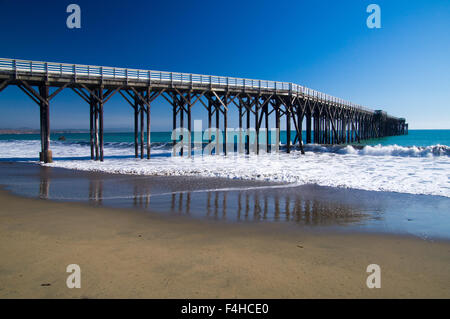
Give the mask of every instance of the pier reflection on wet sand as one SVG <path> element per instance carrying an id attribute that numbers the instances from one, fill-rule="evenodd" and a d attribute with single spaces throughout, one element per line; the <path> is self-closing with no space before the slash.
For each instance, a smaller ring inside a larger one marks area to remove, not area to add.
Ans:
<path id="1" fill-rule="evenodd" d="M 233 180 L 228 179 L 174 176 L 136 176 L 67 170 L 25 163 L 9 163 L 0 163 L 0 185 L 17 195 L 48 200 L 76 202 L 83 202 L 97 206 L 140 209 L 144 212 L 160 213 L 176 216 L 184 216 L 229 222 L 276 222 L 296 225 L 338 227 L 345 225 L 345 229 L 414 234 L 424 238 L 433 237 L 448 238 L 448 218 L 450 199 L 444 197 L 368 191 L 307 185 L 299 186 L 274 184 L 260 181 Z"/>
<path id="2" fill-rule="evenodd" d="M 87 202 L 91 205 L 124 208 L 132 208 L 159 213 L 166 213 L 170 215 L 181 215 L 227 221 L 262 221 L 291 222 L 307 225 L 349 225 L 382 218 L 383 206 L 358 195 L 348 196 L 344 190 L 320 187 L 312 185 L 299 186 L 279 185 L 262 182 L 189 177 L 145 176 L 129 176 L 65 170 L 42 166 L 14 164 L 16 165 L 0 165 L 1 176 L 0 181 L 16 194 L 48 200 Z M 354 190 L 349 194 L 355 194 Z"/>
<path id="3" fill-rule="evenodd" d="M 157 191 L 152 194 L 152 187 L 144 187 L 141 182 L 133 184 L 129 189 L 133 193 L 120 196 L 104 196 L 104 180 L 92 177 L 89 181 L 89 202 L 95 205 L 129 207 L 158 212 L 163 212 L 175 215 L 185 215 L 231 221 L 278 221 L 293 222 L 308 225 L 332 225 L 361 222 L 364 218 L 375 217 L 373 211 L 370 215 L 364 208 L 358 205 L 319 199 L 311 194 L 305 187 L 264 187 L 244 188 L 239 190 L 187 191 L 182 190 L 162 193 Z M 46 198 L 42 193 L 40 198 Z M 45 184 L 49 185 L 47 178 Z M 48 198 L 48 185 L 46 190 Z"/>

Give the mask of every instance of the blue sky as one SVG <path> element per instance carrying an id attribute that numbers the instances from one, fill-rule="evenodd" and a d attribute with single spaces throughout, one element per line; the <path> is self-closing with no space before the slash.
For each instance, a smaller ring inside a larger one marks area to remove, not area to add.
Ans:
<path id="1" fill-rule="evenodd" d="M 430 128 L 450 129 L 450 1 L 399 1 L 358 0 L 328 1 L 194 1 L 53 1 L 0 0 L 0 57 L 11 58 L 198 73 L 294 82 L 376 109 L 380 108 L 395 116 L 406 117 L 411 129 Z M 0 94 L 0 128 L 39 127 L 38 107 L 16 87 L 9 87 Z M 70 128 L 88 128 L 88 105 L 72 92 L 66 89 L 51 102 L 51 125 L 53 129 Z M 118 94 L 105 105 L 105 129 L 130 129 L 133 124 L 133 112 Z M 165 100 L 159 99 L 152 108 L 152 130 L 168 130 L 171 126 L 171 110 Z M 81 29 L 67 29 L 66 24 L 66 8 L 71 2 L 81 6 Z M 371 2 L 381 6 L 381 29 L 368 29 L 366 8 Z M 204 118 L 205 114 L 200 104 L 194 108 L 193 118 Z M 231 117 L 231 125 L 235 125 L 236 117 Z"/>

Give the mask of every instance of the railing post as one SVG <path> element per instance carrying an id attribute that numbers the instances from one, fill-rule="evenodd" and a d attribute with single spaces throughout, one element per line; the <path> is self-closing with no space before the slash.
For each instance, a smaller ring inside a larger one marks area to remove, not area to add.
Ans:
<path id="1" fill-rule="evenodd" d="M 15 78 L 17 78 L 17 64 L 16 60 L 13 60 L 13 69 L 15 74 Z"/>

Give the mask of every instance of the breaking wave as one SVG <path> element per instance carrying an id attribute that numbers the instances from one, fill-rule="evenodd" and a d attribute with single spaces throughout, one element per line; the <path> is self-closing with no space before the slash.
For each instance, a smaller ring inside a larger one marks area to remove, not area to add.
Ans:
<path id="1" fill-rule="evenodd" d="M 196 156 L 190 159 L 170 156 L 171 143 L 151 143 L 153 158 L 149 161 L 134 158 L 134 144 L 126 142 L 105 142 L 105 161 L 101 163 L 88 160 L 90 156 L 89 142 L 74 142 L 56 141 L 51 144 L 54 162 L 48 166 L 89 171 L 98 171 L 110 173 L 145 175 L 221 177 L 225 178 L 270 181 L 297 184 L 314 184 L 325 186 L 351 188 L 374 191 L 383 191 L 444 196 L 450 197 L 450 147 L 443 145 L 436 145 L 424 147 L 408 147 L 395 145 L 385 146 L 333 146 L 305 145 L 305 155 L 295 149 L 289 154 L 282 152 L 278 154 L 223 156 Z M 40 140 L 0 141 L 0 161 L 27 161 L 36 162 L 40 147 Z"/>

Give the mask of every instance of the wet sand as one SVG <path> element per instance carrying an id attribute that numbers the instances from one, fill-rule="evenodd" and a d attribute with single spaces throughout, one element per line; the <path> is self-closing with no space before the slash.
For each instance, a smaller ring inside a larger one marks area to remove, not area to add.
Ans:
<path id="1" fill-rule="evenodd" d="M 310 229 L 327 231 L 364 232 L 410 235 L 425 239 L 443 239 L 450 240 L 450 198 L 436 196 L 364 191 L 352 189 L 324 187 L 313 185 L 291 185 L 258 181 L 186 176 L 147 176 L 112 174 L 72 170 L 42 166 L 29 163 L 0 163 L 0 184 L 16 195 L 32 198 L 38 198 L 61 202 L 81 202 L 97 207 L 128 208 L 139 211 L 144 214 L 157 213 L 167 216 L 182 216 L 198 219 L 205 219 L 222 223 L 280 223 L 289 228 Z"/>
<path id="2" fill-rule="evenodd" d="M 128 209 L 97 207 L 81 203 L 70 203 L 17 197 L 1 190 L 0 195 L 0 298 L 250 298 L 450 298 L 450 245 L 448 241 L 423 240 L 415 237 L 361 233 L 338 233 L 307 228 L 289 227 L 279 223 L 219 223 L 205 219 L 194 219 L 183 216 L 170 216 Z M 373 263 L 381 266 L 381 289 L 369 289 L 366 285 L 366 266 Z M 81 289 L 66 288 L 66 265 L 74 263 L 81 267 Z"/>

